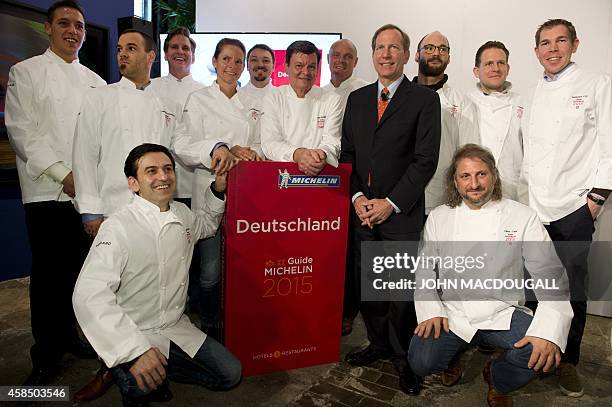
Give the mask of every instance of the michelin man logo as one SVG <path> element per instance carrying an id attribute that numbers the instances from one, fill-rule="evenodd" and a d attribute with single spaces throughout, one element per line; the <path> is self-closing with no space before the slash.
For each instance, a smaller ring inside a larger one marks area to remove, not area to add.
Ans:
<path id="1" fill-rule="evenodd" d="M 287 189 L 289 185 L 290 179 L 291 181 L 291 176 L 286 169 L 285 169 L 282 173 L 280 169 L 278 170 L 279 174 L 279 189 L 282 189 L 283 187 Z"/>

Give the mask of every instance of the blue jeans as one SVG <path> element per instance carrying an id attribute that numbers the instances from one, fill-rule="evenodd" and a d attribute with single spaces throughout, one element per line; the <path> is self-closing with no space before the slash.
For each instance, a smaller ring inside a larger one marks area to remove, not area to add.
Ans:
<path id="1" fill-rule="evenodd" d="M 211 337 L 207 337 L 193 358 L 190 357 L 175 344 L 171 342 L 170 355 L 166 369 L 167 378 L 175 382 L 200 385 L 212 390 L 228 390 L 237 385 L 241 379 L 241 365 L 239 360 L 226 348 Z M 135 379 L 129 370 L 136 360 L 119 365 L 110 369 L 114 379 L 120 390 L 125 405 L 131 405 L 146 404 L 146 395 L 150 392 L 144 392 L 138 387 Z"/>
<path id="2" fill-rule="evenodd" d="M 507 393 L 515 390 L 527 384 L 535 375 L 534 370 L 527 367 L 532 351 L 532 345 L 529 344 L 521 348 L 514 348 L 514 344 L 523 338 L 532 321 L 533 317 L 516 309 L 513 314 L 509 330 L 478 330 L 471 343 L 481 342 L 507 350 L 500 357 L 493 361 L 491 368 L 492 383 L 495 389 L 501 393 Z M 434 339 L 433 333 L 427 338 L 413 336 L 408 353 L 408 361 L 413 371 L 420 376 L 425 376 L 429 374 L 442 372 L 447 369 L 456 356 L 471 345 L 451 332 L 447 333 L 442 330 L 439 339 Z"/>
<path id="3" fill-rule="evenodd" d="M 219 339 L 217 331 L 220 325 L 220 295 L 219 291 L 220 271 L 221 233 L 218 229 L 216 235 L 199 241 L 198 245 L 200 252 L 200 273 L 199 277 L 200 293 L 200 311 L 201 329 L 205 332 Z"/>

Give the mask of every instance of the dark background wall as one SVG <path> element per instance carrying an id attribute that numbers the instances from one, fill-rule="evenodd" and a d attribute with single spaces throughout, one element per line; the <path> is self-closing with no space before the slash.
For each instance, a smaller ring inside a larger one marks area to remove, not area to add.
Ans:
<path id="1" fill-rule="evenodd" d="M 31 262 L 24 219 L 24 215 L 19 188 L 16 183 L 0 183 L 0 255 L 3 260 L 0 272 L 0 281 L 29 275 Z M 86 15 L 86 22 L 91 22 L 109 29 L 109 44 L 108 55 L 110 62 L 110 81 L 115 82 L 119 80 L 119 75 L 115 55 L 117 36 L 117 17 L 133 16 L 133 0 L 80 0 Z M 17 0 L 18 2 L 46 10 L 56 0 Z M 49 238 L 53 239 L 53 231 L 49 231 Z"/>
<path id="2" fill-rule="evenodd" d="M 109 49 L 108 55 L 110 59 L 110 82 L 115 82 L 119 80 L 119 74 L 115 55 L 117 36 L 117 17 L 133 16 L 134 11 L 133 0 L 80 0 L 79 3 L 83 6 L 86 16 L 86 23 L 89 22 L 109 28 Z M 15 0 L 18 2 L 40 8 L 45 10 L 57 0 Z"/>

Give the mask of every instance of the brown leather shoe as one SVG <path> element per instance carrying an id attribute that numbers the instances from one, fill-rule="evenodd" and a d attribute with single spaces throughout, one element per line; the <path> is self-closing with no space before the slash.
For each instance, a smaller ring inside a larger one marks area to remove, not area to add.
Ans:
<path id="1" fill-rule="evenodd" d="M 342 327 L 341 332 L 342 336 L 346 336 L 350 334 L 351 334 L 353 327 L 353 319 L 349 318 L 343 318 L 342 321 Z"/>
<path id="2" fill-rule="evenodd" d="M 110 372 L 107 370 L 102 373 L 98 372 L 95 377 L 74 394 L 73 400 L 78 403 L 91 401 L 103 396 L 112 385 L 113 383 L 113 378 Z"/>
<path id="3" fill-rule="evenodd" d="M 489 388 L 487 396 L 487 402 L 490 407 L 513 407 L 513 402 L 511 396 L 504 394 L 500 393 L 494 389 L 491 378 L 491 365 L 492 361 L 490 359 L 486 364 L 483 370 L 483 377 Z"/>
<path id="4" fill-rule="evenodd" d="M 440 374 L 440 380 L 443 385 L 448 387 L 456 385 L 460 380 L 462 378 L 463 372 L 460 366 L 454 366 L 449 368 Z"/>

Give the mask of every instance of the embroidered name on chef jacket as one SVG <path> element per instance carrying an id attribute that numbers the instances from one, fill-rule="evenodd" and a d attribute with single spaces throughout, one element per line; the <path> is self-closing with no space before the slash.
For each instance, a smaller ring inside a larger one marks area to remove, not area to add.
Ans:
<path id="1" fill-rule="evenodd" d="M 324 128 L 326 120 L 326 116 L 318 116 L 317 119 L 317 128 Z"/>
<path id="2" fill-rule="evenodd" d="M 577 96 L 571 96 L 570 103 L 575 109 L 580 109 L 584 104 L 586 98 L 588 98 L 588 95 L 579 95 Z"/>
<path id="3" fill-rule="evenodd" d="M 504 230 L 504 235 L 506 243 L 507 242 L 511 242 L 516 240 L 517 236 L 518 230 Z"/>

